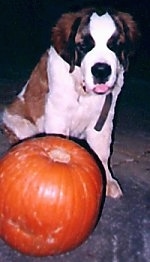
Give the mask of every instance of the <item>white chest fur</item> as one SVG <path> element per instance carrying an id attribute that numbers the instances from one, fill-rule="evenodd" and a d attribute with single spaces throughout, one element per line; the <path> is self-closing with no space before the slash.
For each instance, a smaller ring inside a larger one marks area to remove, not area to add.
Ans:
<path id="1" fill-rule="evenodd" d="M 53 47 L 49 51 L 48 71 L 49 87 L 49 92 L 45 109 L 45 116 L 44 131 L 47 133 L 54 133 L 67 135 L 71 135 L 79 137 L 84 136 L 84 130 L 87 130 L 87 128 L 94 128 L 94 127 L 102 109 L 105 99 L 105 95 L 99 95 L 92 93 L 86 94 L 82 94 L 82 90 L 81 84 L 83 80 L 81 72 L 79 67 L 76 67 L 72 74 L 69 73 L 69 65 L 58 55 Z M 120 83 L 115 89 L 115 94 L 116 98 L 120 91 Z M 110 112 L 114 110 L 115 100 L 116 100 L 114 96 L 114 105 L 112 104 Z M 122 78 L 118 81 L 122 82 Z"/>
<path id="2" fill-rule="evenodd" d="M 65 135 L 69 135 L 80 136 L 80 134 L 84 132 L 88 125 L 95 121 L 99 113 L 104 102 L 104 96 L 99 97 L 99 96 L 92 94 L 79 94 L 83 92 L 81 85 L 82 81 L 82 76 L 79 68 L 77 67 L 71 75 L 69 72 L 69 65 L 58 55 L 53 47 L 49 51 L 50 58 L 48 64 L 48 71 L 49 87 L 50 85 L 45 111 L 45 133 L 61 133 Z"/>

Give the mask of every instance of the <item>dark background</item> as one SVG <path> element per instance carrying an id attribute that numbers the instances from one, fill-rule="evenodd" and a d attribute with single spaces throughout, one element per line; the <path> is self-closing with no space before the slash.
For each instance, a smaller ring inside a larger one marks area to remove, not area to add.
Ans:
<path id="1" fill-rule="evenodd" d="M 22 87 L 22 80 L 26 80 L 32 69 L 39 59 L 41 55 L 50 45 L 50 36 L 51 28 L 59 17 L 61 13 L 76 10 L 80 8 L 95 4 L 100 7 L 102 5 L 111 5 L 119 10 L 131 13 L 137 22 L 141 32 L 141 41 L 135 56 L 131 59 L 129 71 L 127 75 L 127 80 L 119 98 L 116 114 L 117 121 L 115 121 L 115 138 L 113 158 L 112 160 L 114 173 L 123 187 L 124 195 L 120 200 L 106 199 L 102 216 L 93 235 L 86 243 L 75 251 L 63 256 L 43 258 L 25 257 L 12 249 L 0 239 L 0 262 L 39 262 L 53 261 L 57 262 L 84 261 L 97 261 L 146 262 L 150 261 L 149 245 L 150 241 L 149 225 L 150 219 L 150 208 L 149 210 L 150 196 L 149 155 L 150 151 L 149 147 L 150 121 L 150 105 L 149 107 L 150 88 L 150 0 L 102 0 L 93 1 L 83 0 L 23 0 L 0 0 L 0 125 L 3 107 L 7 103 L 12 101 L 18 91 L 18 85 Z M 8 142 L 0 132 L 0 155 L 8 149 Z"/>
<path id="2" fill-rule="evenodd" d="M 95 5 L 98 7 L 105 5 L 112 6 L 122 11 L 128 12 L 134 17 L 137 22 L 142 35 L 141 38 L 140 45 L 136 54 L 130 63 L 134 63 L 133 71 L 140 76 L 145 77 L 149 77 L 150 53 L 150 17 L 149 19 L 150 11 L 150 1 L 148 0 L 99 0 L 67 0 L 63 1 L 59 0 L 9 0 L 0 0 L 0 67 L 0 78 L 20 78 L 22 75 L 26 77 L 26 76 L 34 66 L 43 52 L 50 46 L 50 36 L 51 28 L 55 23 L 61 14 L 61 13 L 71 11 L 76 11 L 81 8 Z"/>

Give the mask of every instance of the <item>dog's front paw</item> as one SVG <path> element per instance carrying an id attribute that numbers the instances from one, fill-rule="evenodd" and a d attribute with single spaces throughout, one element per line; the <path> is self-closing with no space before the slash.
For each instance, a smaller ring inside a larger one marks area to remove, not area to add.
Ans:
<path id="1" fill-rule="evenodd" d="M 120 198 L 123 194 L 121 189 L 118 183 L 115 179 L 113 179 L 107 182 L 106 191 L 106 196 L 109 196 L 113 198 Z"/>

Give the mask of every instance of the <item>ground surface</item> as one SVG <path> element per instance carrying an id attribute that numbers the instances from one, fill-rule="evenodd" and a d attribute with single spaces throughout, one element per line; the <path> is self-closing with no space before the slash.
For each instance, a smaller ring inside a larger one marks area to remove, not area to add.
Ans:
<path id="1" fill-rule="evenodd" d="M 0 262 L 78 262 L 83 261 L 90 262 L 150 262 L 150 118 L 149 101 L 150 93 L 149 82 L 142 80 L 133 78 L 129 78 L 120 99 L 119 105 L 117 109 L 117 122 L 115 136 L 114 150 L 112 160 L 113 169 L 115 176 L 121 184 L 124 192 L 124 196 L 118 200 L 107 198 L 105 203 L 101 218 L 95 230 L 88 240 L 81 246 L 68 254 L 54 257 L 47 257 L 39 258 L 24 256 L 9 247 L 0 239 Z M 10 101 L 17 91 L 16 86 L 19 86 L 19 83 L 12 83 L 7 80 L 0 81 L 0 112 L 1 114 L 6 103 Z M 0 153 L 2 154 L 8 149 L 8 142 L 4 136 L 0 133 Z M 146 93 L 146 96 L 142 95 Z"/>

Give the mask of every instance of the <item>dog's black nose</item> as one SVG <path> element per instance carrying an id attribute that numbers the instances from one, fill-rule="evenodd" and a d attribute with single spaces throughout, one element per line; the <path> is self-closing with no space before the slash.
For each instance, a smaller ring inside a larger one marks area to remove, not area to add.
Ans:
<path id="1" fill-rule="evenodd" d="M 93 65 L 91 69 L 91 71 L 95 79 L 96 83 L 105 83 L 108 79 L 108 77 L 111 73 L 111 69 L 110 65 L 109 65 L 105 63 L 97 63 Z"/>

